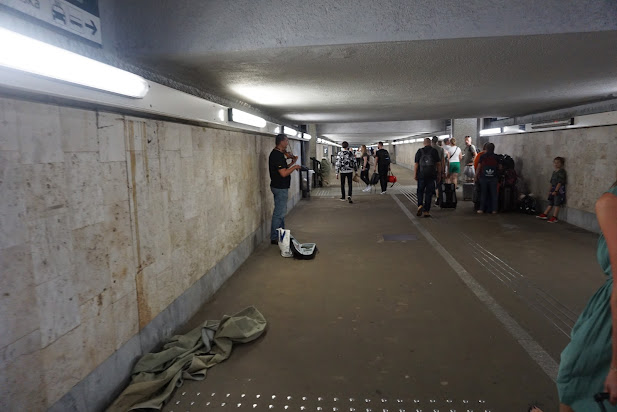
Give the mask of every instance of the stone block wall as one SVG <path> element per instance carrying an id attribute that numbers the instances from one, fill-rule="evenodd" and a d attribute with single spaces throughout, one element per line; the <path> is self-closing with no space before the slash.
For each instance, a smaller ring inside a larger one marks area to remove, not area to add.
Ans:
<path id="1" fill-rule="evenodd" d="M 118 114 L 90 111 L 11 99 L 0 98 L 0 329 L 0 386 L 3 390 L 0 403 L 1 411 L 45 411 L 138 333 L 173 302 L 247 238 L 268 224 L 274 203 L 270 192 L 267 159 L 274 145 L 274 137 L 129 117 Z M 290 207 L 299 199 L 299 179 L 291 178 Z M 220 276 L 211 282 L 213 291 L 221 285 Z M 294 142 L 294 152 L 300 153 L 299 142 Z"/>
<path id="2" fill-rule="evenodd" d="M 522 176 L 530 191 L 546 206 L 545 200 L 548 195 L 550 178 L 553 170 L 552 160 L 558 156 L 566 158 L 565 168 L 568 172 L 567 203 L 562 219 L 581 227 L 594 231 L 598 230 L 595 214 L 595 200 L 617 180 L 617 126 L 594 127 L 539 132 L 516 135 L 490 136 L 488 140 L 496 145 L 496 152 L 510 154 L 515 160 L 517 173 Z"/>

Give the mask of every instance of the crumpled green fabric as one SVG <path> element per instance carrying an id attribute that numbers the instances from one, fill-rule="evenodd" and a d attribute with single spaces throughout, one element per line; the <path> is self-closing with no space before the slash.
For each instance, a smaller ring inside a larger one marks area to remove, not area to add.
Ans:
<path id="1" fill-rule="evenodd" d="M 184 379 L 201 380 L 206 378 L 206 370 L 229 358 L 234 343 L 246 343 L 257 339 L 265 330 L 267 323 L 262 314 L 255 307 L 249 307 L 232 316 L 226 316 L 220 321 L 208 320 L 201 326 L 184 335 L 173 336 L 160 352 L 147 354 L 140 359 L 133 369 L 131 381 L 129 385 L 106 411 L 109 412 L 123 412 L 140 409 L 160 410 L 175 389 L 183 384 Z"/>

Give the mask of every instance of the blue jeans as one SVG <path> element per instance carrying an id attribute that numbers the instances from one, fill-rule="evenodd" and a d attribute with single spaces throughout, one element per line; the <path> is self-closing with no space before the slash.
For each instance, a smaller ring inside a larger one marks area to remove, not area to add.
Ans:
<path id="1" fill-rule="evenodd" d="M 436 187 L 436 183 L 434 179 L 419 179 L 418 182 L 417 194 L 418 202 L 418 206 L 423 206 L 423 212 L 430 212 L 432 198 L 435 193 Z"/>
<path id="2" fill-rule="evenodd" d="M 480 203 L 480 210 L 481 210 L 487 213 L 498 212 L 498 196 L 497 192 L 498 180 L 495 178 L 479 178 L 481 192 L 480 195 L 481 198 Z"/>
<path id="3" fill-rule="evenodd" d="M 284 219 L 287 211 L 288 191 L 290 189 L 283 189 L 271 187 L 271 190 L 274 196 L 274 208 L 271 225 L 271 240 L 278 240 L 278 235 L 277 228 L 285 228 L 285 223 Z"/>

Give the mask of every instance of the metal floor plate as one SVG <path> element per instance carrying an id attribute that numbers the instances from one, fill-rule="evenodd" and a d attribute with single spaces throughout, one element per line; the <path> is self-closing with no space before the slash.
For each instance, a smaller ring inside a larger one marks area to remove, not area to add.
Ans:
<path id="1" fill-rule="evenodd" d="M 285 394 L 212 393 L 184 391 L 181 387 L 174 395 L 169 403 L 163 410 L 167 412 L 191 412 L 208 410 L 231 411 L 251 410 L 256 411 L 296 411 L 337 412 L 493 412 L 485 400 L 459 399 L 426 399 L 421 397 L 409 398 L 360 397 L 346 396 L 309 396 Z"/>

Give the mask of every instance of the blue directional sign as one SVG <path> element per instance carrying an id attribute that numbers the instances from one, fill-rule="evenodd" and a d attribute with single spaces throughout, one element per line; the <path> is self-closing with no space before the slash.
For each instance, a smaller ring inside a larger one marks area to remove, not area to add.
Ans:
<path id="1" fill-rule="evenodd" d="M 0 4 L 28 15 L 91 41 L 102 44 L 98 0 L 0 0 Z"/>

